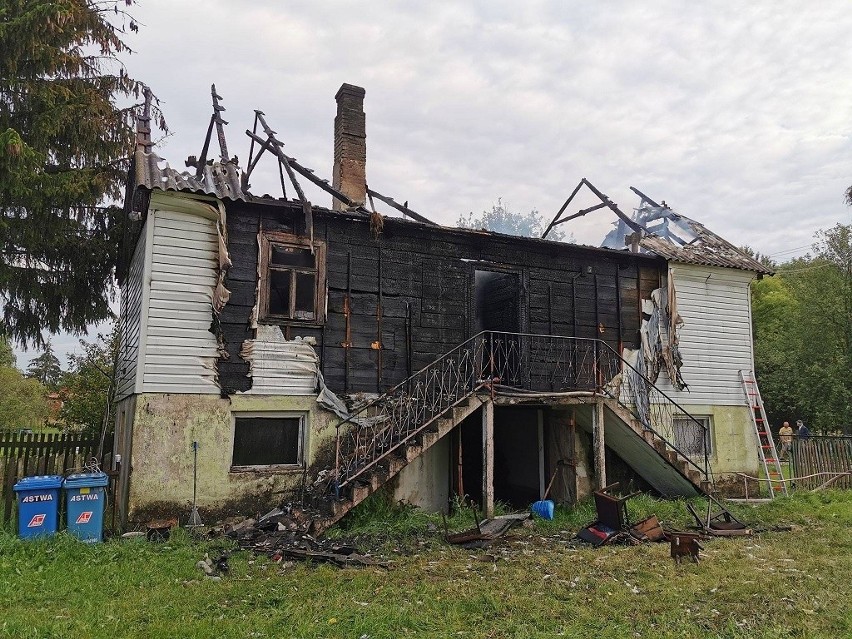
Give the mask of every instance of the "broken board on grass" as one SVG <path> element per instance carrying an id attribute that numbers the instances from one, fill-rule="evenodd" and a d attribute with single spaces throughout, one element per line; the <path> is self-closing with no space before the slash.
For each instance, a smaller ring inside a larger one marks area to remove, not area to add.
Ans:
<path id="1" fill-rule="evenodd" d="M 486 547 L 505 534 L 512 528 L 530 517 L 529 513 L 498 516 L 494 518 L 477 521 L 475 527 L 465 531 L 454 533 L 445 532 L 445 539 L 448 543 L 469 549 Z"/>

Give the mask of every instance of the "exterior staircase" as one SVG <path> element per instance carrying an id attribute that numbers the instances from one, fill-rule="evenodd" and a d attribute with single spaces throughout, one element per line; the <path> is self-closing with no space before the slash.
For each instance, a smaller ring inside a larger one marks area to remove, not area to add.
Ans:
<path id="1" fill-rule="evenodd" d="M 481 406 L 481 402 L 476 396 L 469 396 L 447 411 L 444 415 L 427 423 L 419 433 L 398 446 L 370 468 L 345 486 L 337 488 L 337 493 L 324 517 L 314 520 L 312 530 L 315 534 L 325 530 L 393 478 L 410 463 L 423 454 Z"/>
<path id="2" fill-rule="evenodd" d="M 705 450 L 703 467 L 674 445 L 674 416 L 692 418 L 602 340 L 494 332 L 482 332 L 456 347 L 384 394 L 362 406 L 337 426 L 335 464 L 323 515 L 314 521 L 312 531 L 317 534 L 328 528 L 439 441 L 483 404 L 478 395 L 494 397 L 504 393 L 530 393 L 542 398 L 580 392 L 585 402 L 603 399 L 614 419 L 613 440 L 606 443 L 629 463 L 620 447 L 638 454 L 647 464 L 661 470 L 661 487 L 650 481 L 662 494 L 694 494 L 706 491 L 710 475 Z M 633 469 L 645 476 L 639 467 Z M 699 433 L 706 442 L 706 433 Z"/>
<path id="3" fill-rule="evenodd" d="M 709 472 L 697 464 L 692 457 L 675 448 L 671 442 L 654 430 L 644 426 L 629 409 L 616 401 L 609 400 L 607 407 L 619 421 L 627 425 L 635 435 L 642 438 L 658 455 L 695 489 L 697 493 L 712 493 L 712 480 L 709 476 Z M 669 495 L 673 494 L 671 490 L 655 484 L 646 471 L 645 477 L 662 495 Z M 688 488 L 683 486 L 683 482 L 674 482 L 674 485 L 681 484 L 682 488 L 673 492 L 682 495 L 688 493 Z M 642 471 L 635 469 L 641 476 Z M 606 428 L 612 428 L 611 422 Z M 621 454 L 622 459 L 628 456 Z"/>

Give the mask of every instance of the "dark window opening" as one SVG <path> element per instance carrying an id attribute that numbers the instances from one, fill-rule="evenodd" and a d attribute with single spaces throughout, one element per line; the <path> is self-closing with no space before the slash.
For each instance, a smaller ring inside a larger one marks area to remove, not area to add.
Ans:
<path id="1" fill-rule="evenodd" d="M 297 247 L 273 244 L 270 263 L 276 266 L 292 266 L 314 268 L 315 264 L 314 256 L 308 248 Z"/>
<path id="2" fill-rule="evenodd" d="M 325 245 L 321 242 L 310 243 L 306 238 L 281 233 L 266 233 L 261 236 L 261 319 L 306 321 L 320 323 L 324 320 L 325 288 Z"/>
<path id="3" fill-rule="evenodd" d="M 699 417 L 675 416 L 673 420 L 674 444 L 681 453 L 693 457 L 703 457 L 706 449 L 707 454 L 712 454 L 712 442 L 710 422 L 710 417 Z"/>
<path id="4" fill-rule="evenodd" d="M 234 441 L 232 467 L 279 466 L 297 466 L 302 464 L 303 446 L 302 446 L 304 417 L 235 417 Z"/>
<path id="5" fill-rule="evenodd" d="M 295 275 L 296 279 L 295 302 L 294 316 L 298 319 L 314 319 L 315 313 L 315 304 L 316 276 L 312 273 L 299 273 Z"/>
<path id="6" fill-rule="evenodd" d="M 269 314 L 278 315 L 288 315 L 290 303 L 291 275 L 290 271 L 270 271 L 269 280 L 269 299 L 268 310 Z"/>

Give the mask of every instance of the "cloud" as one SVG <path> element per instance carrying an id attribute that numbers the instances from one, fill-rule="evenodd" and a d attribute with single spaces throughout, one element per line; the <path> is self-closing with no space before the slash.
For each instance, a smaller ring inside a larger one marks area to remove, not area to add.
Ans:
<path id="1" fill-rule="evenodd" d="M 262 108 L 293 156 L 330 178 L 333 95 L 344 80 L 367 87 L 369 184 L 439 221 L 451 224 L 460 213 L 483 210 L 501 196 L 520 210 L 536 207 L 546 215 L 554 213 L 580 177 L 587 177 L 628 210 L 637 200 L 627 187 L 634 184 L 728 237 L 768 253 L 807 243 L 814 231 L 848 215 L 841 196 L 850 181 L 845 165 L 850 153 L 850 83 L 849 12 L 843 2 L 827 2 L 804 6 L 796 2 L 608 4 L 540 2 L 430 3 L 259 2 L 236 5 L 218 0 L 199 6 L 149 1 L 138 9 L 145 28 L 135 39 L 131 70 L 156 88 L 175 133 L 162 153 L 175 165 L 200 149 L 209 112 L 209 84 L 215 81 L 228 109 L 230 151 L 245 159 L 253 108 Z M 271 162 L 255 174 L 255 192 L 277 193 L 277 175 Z M 606 232 L 604 220 L 579 222 L 575 230 L 590 244 Z M 327 194 L 309 191 L 311 201 L 328 204 Z"/>

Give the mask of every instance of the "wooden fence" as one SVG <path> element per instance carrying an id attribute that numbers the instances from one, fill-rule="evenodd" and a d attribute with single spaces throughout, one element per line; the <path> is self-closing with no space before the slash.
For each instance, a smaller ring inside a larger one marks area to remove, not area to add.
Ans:
<path id="1" fill-rule="evenodd" d="M 832 475 L 819 473 L 843 473 L 852 470 L 852 437 L 846 436 L 811 436 L 804 440 L 794 439 L 792 451 L 792 457 L 793 475 L 798 478 L 804 478 L 796 480 L 796 487 L 800 489 L 813 489 L 823 484 L 830 479 Z M 837 479 L 829 485 L 833 488 L 852 488 L 852 476 L 847 475 Z"/>
<path id="2" fill-rule="evenodd" d="M 12 518 L 15 501 L 13 487 L 18 479 L 29 476 L 50 474 L 65 475 L 80 470 L 97 455 L 100 442 L 98 437 L 70 434 L 40 433 L 23 434 L 17 433 L 0 433 L 0 477 L 3 481 L 0 485 L 0 508 L 2 508 L 2 521 L 4 525 Z M 102 468 L 106 469 L 110 467 L 112 452 L 112 441 L 109 437 L 104 443 L 104 455 L 100 462 Z"/>

